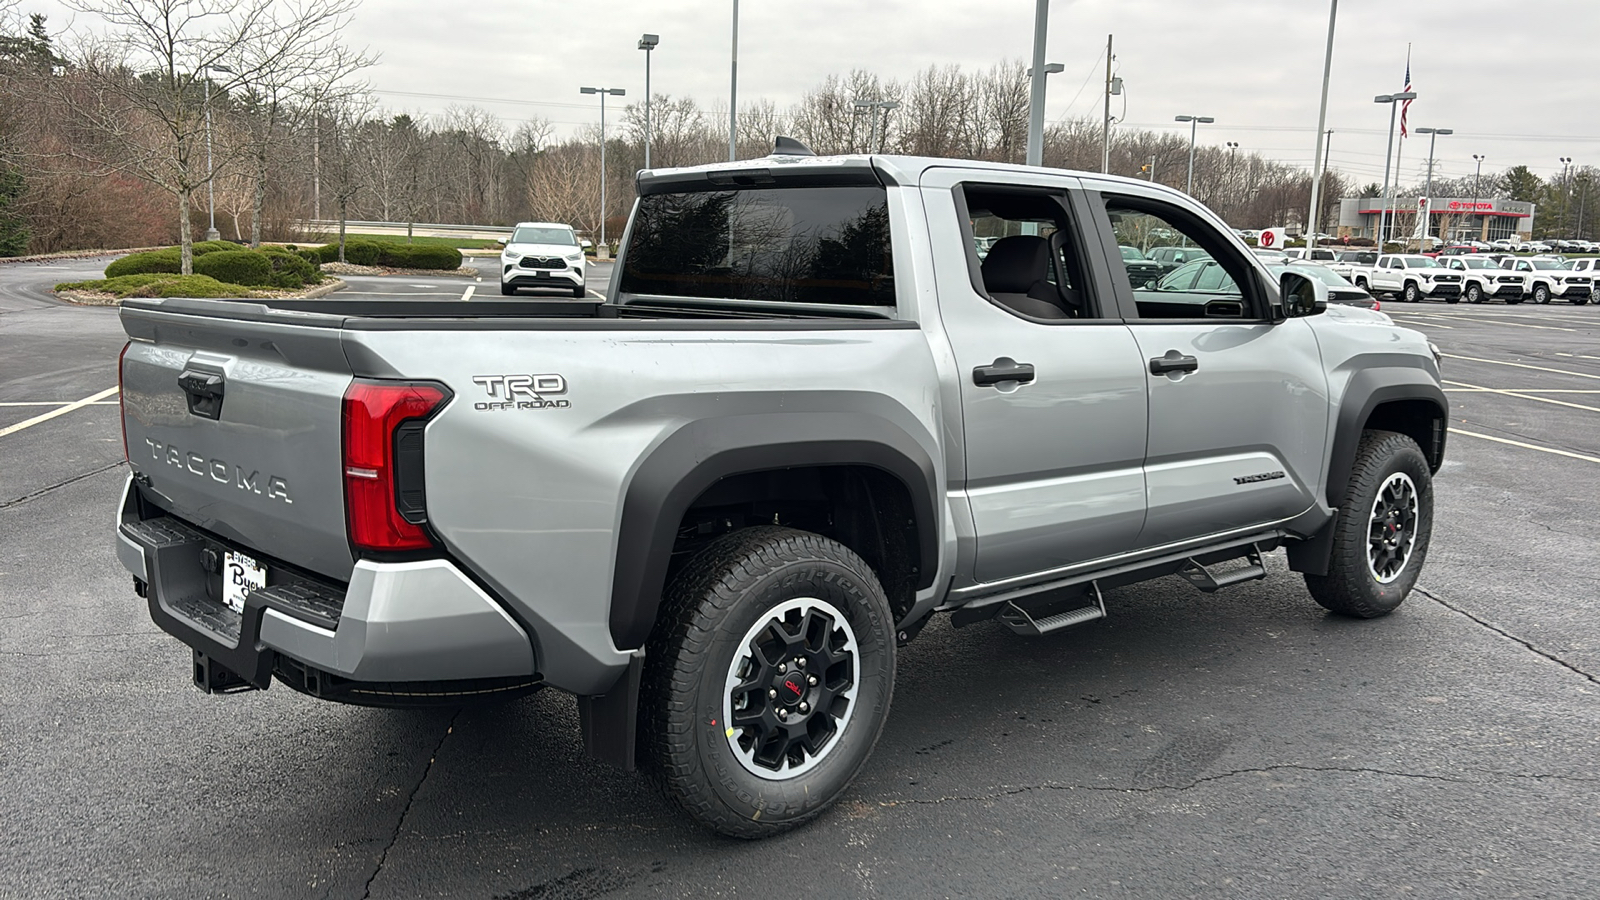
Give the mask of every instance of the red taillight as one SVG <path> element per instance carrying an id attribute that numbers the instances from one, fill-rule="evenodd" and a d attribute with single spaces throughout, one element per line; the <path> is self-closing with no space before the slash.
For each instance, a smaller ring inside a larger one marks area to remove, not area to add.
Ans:
<path id="1" fill-rule="evenodd" d="M 448 394 L 439 386 L 396 382 L 355 380 L 345 392 L 343 400 L 343 465 L 349 537 L 358 548 L 389 551 L 422 549 L 433 545 L 417 515 L 408 520 L 399 507 L 396 432 L 404 422 L 428 417 L 444 402 Z"/>
<path id="2" fill-rule="evenodd" d="M 125 459 L 131 462 L 131 456 L 128 445 L 126 426 L 126 418 L 127 414 L 123 384 L 123 367 L 125 358 L 132 341 L 128 341 L 124 346 L 119 354 L 118 365 L 118 384 L 119 420 L 121 424 L 122 438 L 124 449 Z"/>

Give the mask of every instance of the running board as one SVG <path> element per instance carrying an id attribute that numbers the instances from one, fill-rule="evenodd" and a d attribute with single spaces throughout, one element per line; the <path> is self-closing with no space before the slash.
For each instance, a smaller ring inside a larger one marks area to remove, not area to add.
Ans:
<path id="1" fill-rule="evenodd" d="M 996 616 L 1015 633 L 1028 636 L 1041 636 L 1105 617 L 1107 612 L 1097 583 L 1091 582 L 1089 587 L 1093 602 L 1089 605 L 1036 619 L 1025 609 L 1009 600 Z"/>
<path id="2" fill-rule="evenodd" d="M 1177 573 L 1199 590 L 1206 593 L 1212 593 L 1223 588 L 1249 581 L 1264 579 L 1267 575 L 1259 548 L 1253 544 L 1247 555 L 1247 564 L 1240 568 L 1222 572 L 1215 572 L 1193 558 L 1189 559 Z"/>

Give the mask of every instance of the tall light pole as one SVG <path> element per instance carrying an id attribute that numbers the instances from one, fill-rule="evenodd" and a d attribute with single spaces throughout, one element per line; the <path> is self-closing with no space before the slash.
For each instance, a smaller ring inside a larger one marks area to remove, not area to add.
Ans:
<path id="1" fill-rule="evenodd" d="M 220 72 L 233 75 L 233 69 L 224 65 L 212 64 L 202 67 L 201 74 L 203 78 L 206 137 L 207 168 L 208 208 L 209 225 L 205 237 L 205 241 L 216 241 L 221 237 L 215 225 L 214 180 L 210 95 L 210 72 Z"/>
<path id="2" fill-rule="evenodd" d="M 732 9 L 732 29 L 731 52 L 729 130 L 729 161 L 735 161 L 737 153 L 737 71 L 739 0 L 733 0 Z"/>
<path id="3" fill-rule="evenodd" d="M 1480 195 L 1479 189 L 1482 163 L 1486 156 L 1482 154 L 1473 154 L 1472 157 L 1475 161 L 1474 190 L 1472 208 L 1473 214 L 1478 217 L 1478 221 L 1480 225 L 1480 233 L 1477 240 L 1481 240 L 1485 237 L 1482 233 L 1481 225 L 1484 218 L 1478 211 L 1478 203 Z"/>
<path id="4" fill-rule="evenodd" d="M 1317 145 L 1313 158 L 1313 173 L 1310 196 L 1310 206 L 1307 229 L 1306 247 L 1315 247 L 1319 223 L 1321 185 L 1324 177 L 1325 166 L 1322 161 L 1328 99 L 1338 0 L 1330 0 L 1330 11 L 1317 131 Z"/>
<path id="5" fill-rule="evenodd" d="M 1188 171 L 1186 183 L 1186 192 L 1192 196 L 1192 191 L 1197 125 L 1215 123 L 1215 118 L 1204 116 L 1177 115 L 1174 120 L 1181 123 L 1186 122 L 1191 123 L 1191 138 L 1188 159 Z"/>
<path id="6" fill-rule="evenodd" d="M 1026 151 L 1026 165 L 1037 166 L 1042 164 L 1043 124 L 1047 70 L 1045 59 L 1049 0 L 1036 0 L 1031 77 L 1029 126 Z"/>
<path id="7" fill-rule="evenodd" d="M 867 152 L 872 153 L 882 152 L 879 146 L 880 136 L 878 128 L 879 111 L 881 110 L 885 118 L 889 111 L 898 108 L 901 104 L 896 101 L 872 100 L 858 99 L 852 102 L 856 109 L 866 111 L 870 118 Z"/>
<path id="8" fill-rule="evenodd" d="M 1417 133 L 1430 135 L 1430 143 L 1424 194 L 1425 205 L 1424 209 L 1423 234 L 1424 238 L 1430 237 L 1432 230 L 1431 182 L 1435 155 L 1435 144 L 1438 136 L 1453 134 L 1453 129 L 1445 128 L 1419 127 Z"/>
<path id="9" fill-rule="evenodd" d="M 1560 230 L 1565 230 L 1566 222 L 1569 216 L 1571 191 L 1568 173 L 1573 158 L 1567 157 L 1560 157 L 1559 159 L 1563 166 L 1563 173 L 1562 180 L 1566 191 L 1561 218 L 1559 224 Z"/>
<path id="10" fill-rule="evenodd" d="M 638 49 L 645 51 L 646 59 L 644 113 L 644 168 L 648 170 L 651 166 L 650 160 L 651 140 L 651 89 L 650 70 L 651 52 L 659 43 L 659 35 L 651 34 L 643 34 L 638 43 Z"/>
<path id="11" fill-rule="evenodd" d="M 581 94 L 598 94 L 600 98 L 601 121 L 600 136 L 600 239 L 597 254 L 610 252 L 606 239 L 606 192 L 605 115 L 605 99 L 607 95 L 625 96 L 625 89 L 613 88 L 589 87 L 580 87 Z"/>
<path id="12" fill-rule="evenodd" d="M 1385 225 L 1389 217 L 1389 209 L 1392 204 L 1389 197 L 1391 170 L 1394 148 L 1394 129 L 1397 110 L 1396 104 L 1402 101 L 1416 98 L 1416 92 L 1402 92 L 1375 96 L 1374 103 L 1389 104 L 1391 113 L 1385 157 L 1385 170 L 1382 194 L 1380 198 L 1380 217 L 1376 234 L 1378 252 L 1382 252 L 1384 248 Z"/>

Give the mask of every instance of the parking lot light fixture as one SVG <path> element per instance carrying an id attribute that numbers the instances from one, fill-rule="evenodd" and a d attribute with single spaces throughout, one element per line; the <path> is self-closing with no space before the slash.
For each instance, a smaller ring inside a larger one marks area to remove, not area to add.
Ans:
<path id="1" fill-rule="evenodd" d="M 208 206 L 208 229 L 205 236 L 205 241 L 215 241 L 221 238 L 215 224 L 214 178 L 210 97 L 210 72 L 219 72 L 232 75 L 235 71 L 223 64 L 211 64 L 202 67 L 201 74 L 203 78 L 206 139 Z"/>
<path id="2" fill-rule="evenodd" d="M 1394 129 L 1398 102 L 1416 98 L 1415 91 L 1381 95 L 1374 97 L 1374 103 L 1389 105 L 1391 115 L 1385 157 L 1385 167 L 1383 187 L 1380 199 L 1380 217 L 1375 235 L 1378 249 L 1381 253 L 1384 248 L 1385 225 L 1389 217 L 1389 209 L 1392 204 L 1390 197 L 1391 167 L 1394 149 Z"/>
<path id="3" fill-rule="evenodd" d="M 1481 233 L 1481 225 L 1485 218 L 1478 211 L 1478 205 L 1480 194 L 1479 187 L 1481 175 L 1481 167 L 1486 155 L 1480 154 L 1473 154 L 1472 157 L 1475 161 L 1474 190 L 1472 208 L 1474 215 L 1478 216 L 1478 220 L 1480 225 L 1480 234 L 1478 239 L 1481 240 L 1486 236 Z"/>
<path id="4" fill-rule="evenodd" d="M 648 170 L 651 166 L 650 160 L 651 138 L 651 81 L 650 72 L 651 52 L 659 44 L 659 35 L 646 33 L 642 35 L 638 43 L 638 49 L 645 51 L 646 59 L 645 78 L 644 115 L 644 168 Z"/>
<path id="5" fill-rule="evenodd" d="M 1431 181 L 1433 172 L 1435 144 L 1438 136 L 1453 134 L 1453 129 L 1446 128 L 1418 127 L 1417 133 L 1430 135 L 1430 142 L 1424 196 L 1427 206 L 1423 226 L 1423 237 L 1430 237 L 1432 230 Z"/>
<path id="6" fill-rule="evenodd" d="M 1188 159 L 1188 172 L 1186 182 L 1186 192 L 1192 196 L 1192 189 L 1197 125 L 1215 123 L 1215 118 L 1207 116 L 1177 115 L 1174 120 L 1181 123 L 1186 122 L 1191 124 L 1191 136 Z"/>
<path id="7" fill-rule="evenodd" d="M 600 109 L 601 113 L 600 128 L 600 241 L 596 253 L 603 252 L 599 248 L 607 248 L 605 215 L 606 205 L 606 169 L 605 136 L 605 99 L 607 95 L 624 96 L 626 89 L 580 86 L 580 92 L 584 94 L 598 94 L 600 98 Z"/>
<path id="8" fill-rule="evenodd" d="M 1558 230 L 1564 231 L 1570 205 L 1571 190 L 1568 173 L 1572 162 L 1572 157 L 1560 157 L 1559 160 L 1562 164 L 1563 168 L 1562 182 L 1565 187 L 1565 199 L 1563 205 L 1562 215 L 1558 224 Z"/>
<path id="9" fill-rule="evenodd" d="M 866 111 L 871 117 L 869 128 L 868 153 L 882 152 L 880 144 L 882 138 L 878 129 L 878 111 L 882 111 L 886 120 L 888 112 L 900 107 L 900 103 L 896 101 L 872 100 L 856 99 L 852 105 L 858 110 Z M 883 130 L 886 132 L 887 121 Z"/>

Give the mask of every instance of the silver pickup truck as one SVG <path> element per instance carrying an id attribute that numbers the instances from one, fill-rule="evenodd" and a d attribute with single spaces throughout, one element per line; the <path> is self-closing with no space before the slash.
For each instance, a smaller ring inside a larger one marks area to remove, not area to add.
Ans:
<path id="1" fill-rule="evenodd" d="M 1315 601 L 1340 614 L 1376 618 L 1403 602 L 1425 560 L 1448 416 L 1435 352 L 1423 337 L 1365 309 L 1327 307 L 1325 286 L 1291 271 L 1275 280 L 1218 217 L 1185 195 L 1144 181 L 999 164 L 875 156 L 819 158 L 785 139 L 767 159 L 639 174 L 637 199 L 606 299 L 468 302 L 129 300 L 121 310 L 129 341 L 119 366 L 130 477 L 118 515 L 117 548 L 156 624 L 192 648 L 195 685 L 213 694 L 267 688 L 273 680 L 318 698 L 369 705 L 460 704 L 554 687 L 578 696 L 584 744 L 595 757 L 649 769 L 690 815 L 724 834 L 758 838 L 811 819 L 839 796 L 870 754 L 890 709 L 897 652 L 936 614 L 1040 636 L 1116 614 L 1106 589 L 1175 574 L 1207 592 L 1266 576 L 1264 556 L 1282 547 Z M 1200 284 L 1132 286 L 1121 246 L 1195 246 L 1220 263 Z"/>

